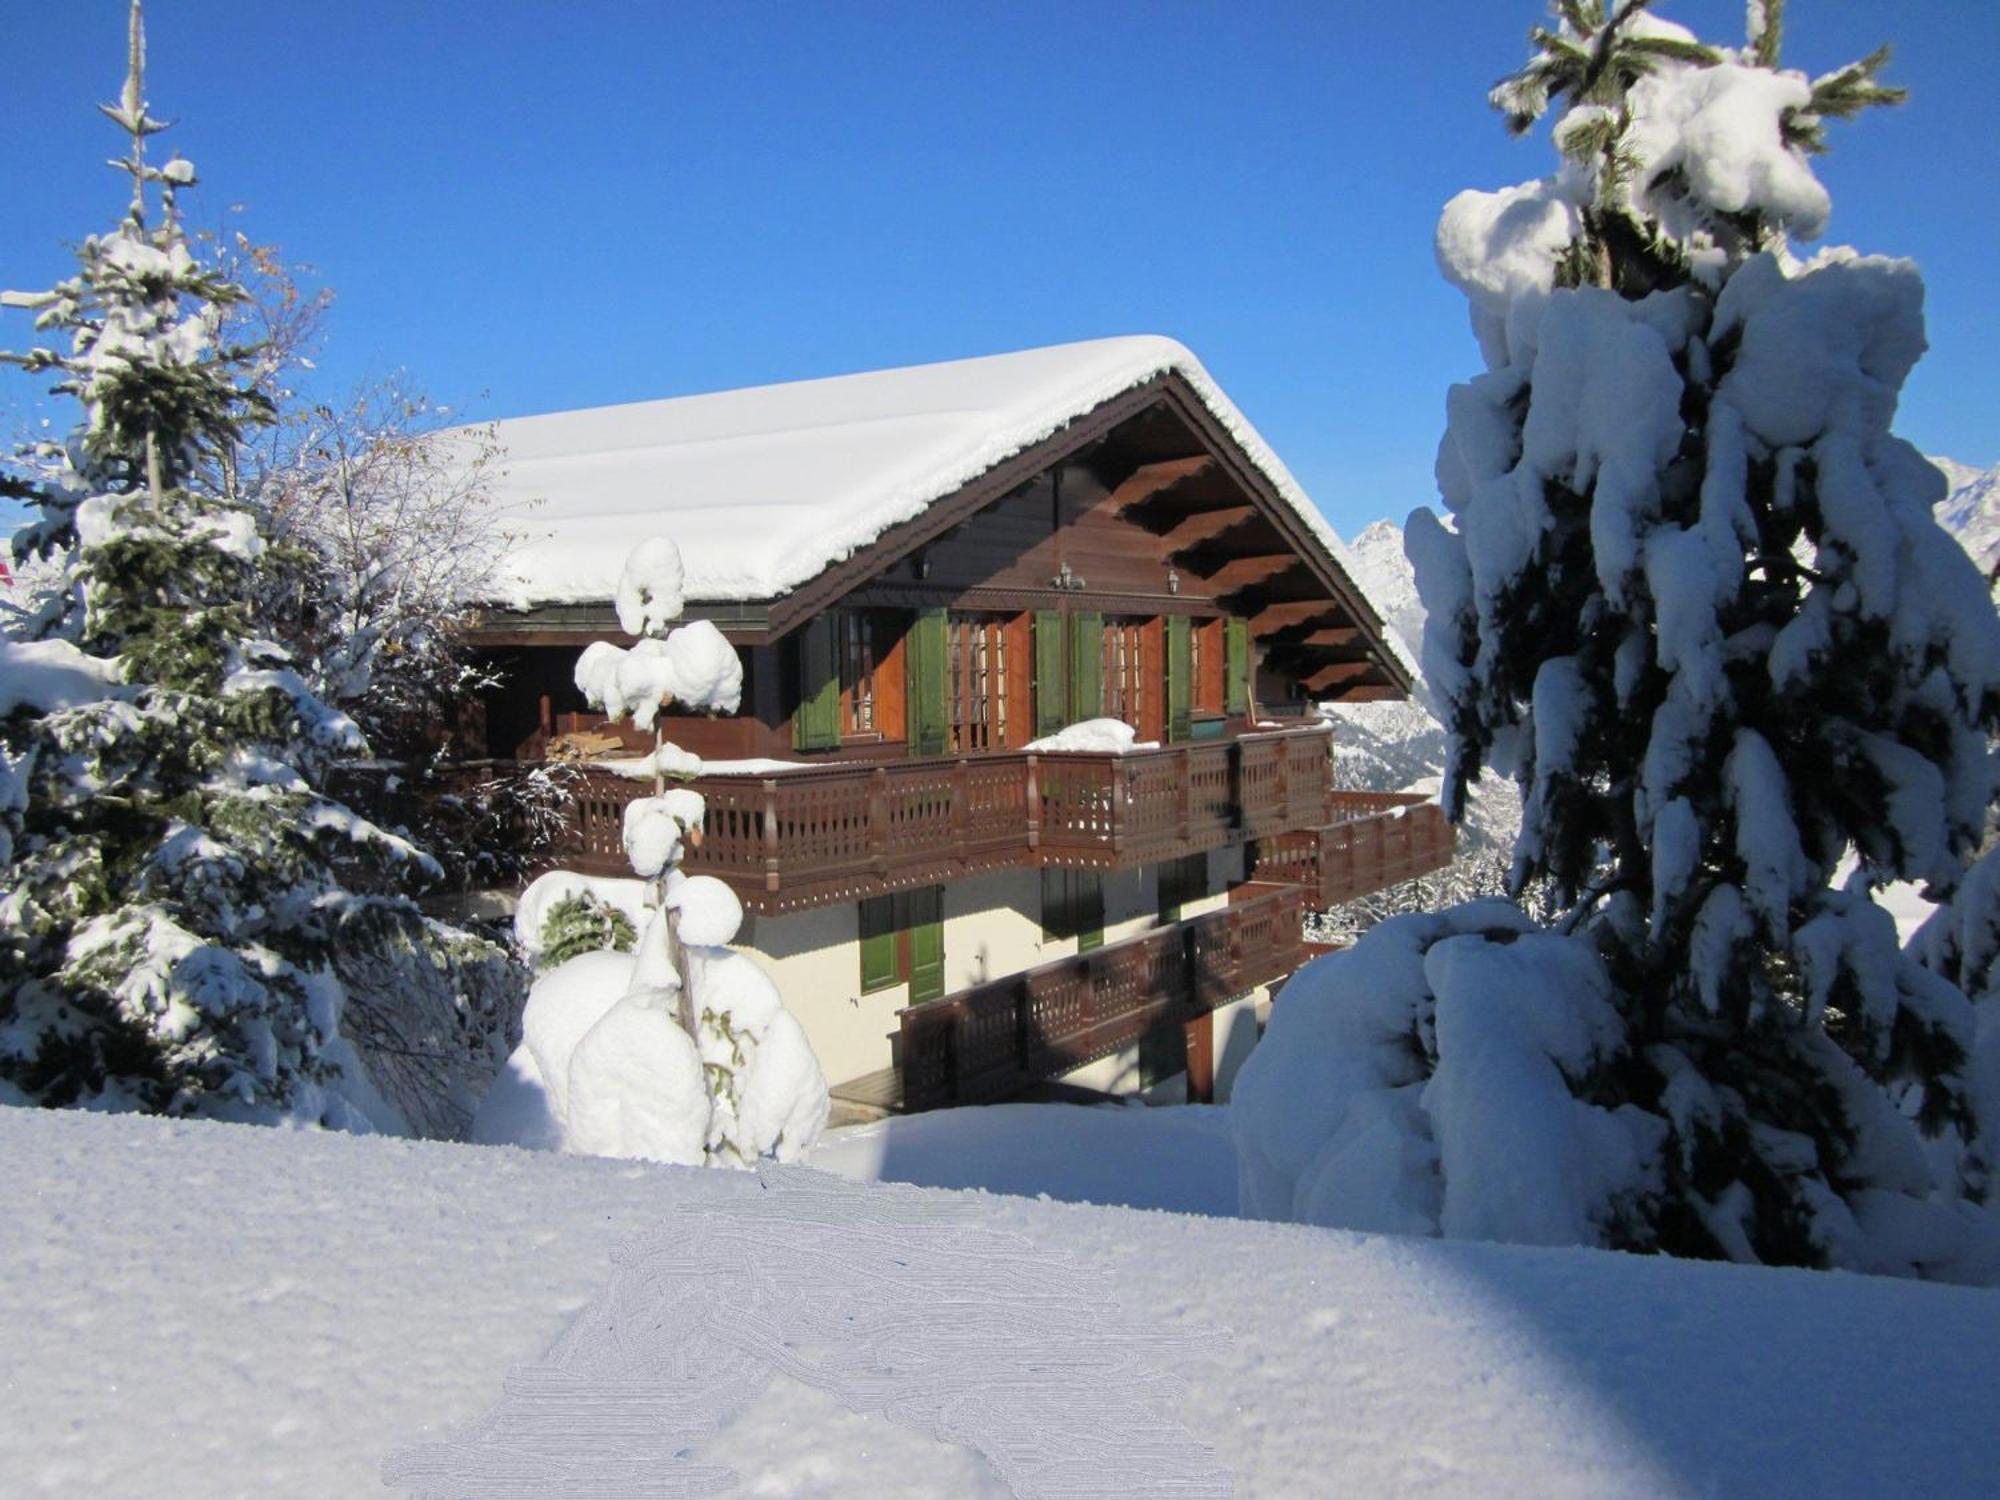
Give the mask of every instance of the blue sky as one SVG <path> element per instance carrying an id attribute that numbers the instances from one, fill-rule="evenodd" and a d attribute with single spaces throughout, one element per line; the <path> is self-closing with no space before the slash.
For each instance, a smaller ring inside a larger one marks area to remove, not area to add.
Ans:
<path id="1" fill-rule="evenodd" d="M 248 232 L 313 265 L 338 296 L 321 368 L 328 390 L 399 367 L 472 416 L 505 416 L 932 360 L 1125 332 L 1169 332 L 1194 348 L 1344 532 L 1426 502 L 1446 387 L 1479 367 L 1461 299 L 1437 277 L 1429 247 L 1439 207 L 1462 186 L 1499 187 L 1548 170 L 1546 142 L 1511 142 L 1483 100 L 1489 83 L 1518 64 L 1539 0 L 1407 0 L 1401 5 L 1123 3 L 732 4 L 406 0 L 154 0 L 149 94 L 204 177 L 192 216 L 213 223 L 234 203 Z M 1917 258 L 1928 276 L 1931 351 L 1911 381 L 1898 429 L 1926 450 L 1981 464 L 2000 462 L 2000 281 L 1990 266 L 2000 227 L 1989 75 L 2000 54 L 2000 7 L 1989 0 L 1793 0 L 1786 62 L 1818 73 L 1890 39 L 1911 104 L 1840 126 L 1820 170 L 1836 201 L 1830 239 Z M 115 93 L 122 69 L 123 0 L 0 0 L 1 286 L 43 286 L 67 269 L 63 245 L 114 220 L 122 185 L 99 165 L 119 142 L 91 106 Z M 1739 39 L 1742 0 L 1666 0 L 1659 10 L 1719 42 Z M 26 321 L 10 315 L 0 345 L 19 347 Z M 31 395 L 9 376 L 0 400 Z"/>

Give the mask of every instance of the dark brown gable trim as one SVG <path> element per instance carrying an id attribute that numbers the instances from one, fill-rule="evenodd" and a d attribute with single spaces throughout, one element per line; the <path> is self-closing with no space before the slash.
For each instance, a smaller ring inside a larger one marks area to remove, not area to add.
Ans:
<path id="1" fill-rule="evenodd" d="M 889 571 L 906 557 L 1017 487 L 1082 449 L 1147 408 L 1163 402 L 1186 423 L 1267 518 L 1332 599 L 1361 629 L 1371 661 L 1406 696 L 1415 686 L 1386 640 L 1384 624 L 1340 565 L 1177 371 L 1167 371 L 1114 397 L 989 470 L 781 598 L 737 604 L 689 605 L 687 618 L 714 618 L 733 642 L 746 645 L 773 642 Z M 567 644 L 590 635 L 618 634 L 607 603 L 530 611 L 522 615 L 497 610 L 485 617 L 476 635 L 481 644 Z M 1049 601 L 1038 594 L 1010 593 L 981 601 L 981 607 L 1044 608 Z M 1207 612 L 1211 605 L 1163 598 L 1145 601 L 1154 613 Z M 1168 469 L 1186 465 L 1190 474 L 1208 463 L 1177 459 L 1148 480 L 1169 481 Z M 905 593 L 896 585 L 876 586 L 895 590 L 899 602 Z"/>
<path id="2" fill-rule="evenodd" d="M 769 605 L 768 640 L 779 637 L 836 603 L 849 592 L 901 562 L 908 555 L 1036 475 L 1079 450 L 1160 399 L 1163 384 L 1172 378 L 1170 373 L 1138 385 L 1077 418 L 1041 442 L 1019 452 L 928 507 L 916 517 L 892 527 L 871 544 Z"/>
<path id="3" fill-rule="evenodd" d="M 1241 485 L 1260 502 L 1267 516 L 1354 622 L 1367 632 L 1370 656 L 1382 672 L 1407 695 L 1414 691 L 1415 684 L 1386 640 L 1386 627 L 1359 589 L 1265 475 L 1177 372 L 1169 372 L 1164 382 L 1166 399 L 1221 459 Z"/>

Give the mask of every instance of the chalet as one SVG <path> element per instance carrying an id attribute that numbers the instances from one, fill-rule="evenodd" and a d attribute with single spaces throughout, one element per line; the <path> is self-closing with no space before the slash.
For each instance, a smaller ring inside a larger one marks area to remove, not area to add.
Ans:
<path id="1" fill-rule="evenodd" d="M 1444 864 L 1452 841 L 1436 807 L 1412 798 L 1336 790 L 1319 702 L 1406 696 L 1413 674 L 1343 561 L 1345 550 L 1290 474 L 1184 347 L 1164 338 L 1136 337 L 502 422 L 497 429 L 519 544 L 508 562 L 509 603 L 487 614 L 478 641 L 505 678 L 470 718 L 472 754 L 533 761 L 572 746 L 650 748 L 650 738 L 590 714 L 571 680 L 578 651 L 593 639 L 623 640 L 610 602 L 627 551 L 646 536 L 672 536 L 687 564 L 688 617 L 711 619 L 741 651 L 746 689 L 738 717 L 670 719 L 668 737 L 705 758 L 706 839 L 687 867 L 729 881 L 749 913 L 741 944 L 768 964 L 842 1098 L 897 1110 L 1003 1098 L 1045 1080 L 1216 1098 L 1255 1039 L 1257 1006 L 1305 957 L 1301 915 Z M 641 783 L 593 771 L 563 864 L 621 875 L 620 814 Z M 1064 753 L 1037 744 L 1062 727 L 1102 716 L 1134 727 L 1136 748 Z"/>

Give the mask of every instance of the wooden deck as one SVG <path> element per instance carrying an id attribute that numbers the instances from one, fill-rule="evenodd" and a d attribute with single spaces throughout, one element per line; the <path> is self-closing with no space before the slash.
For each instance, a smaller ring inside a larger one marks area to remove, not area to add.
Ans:
<path id="1" fill-rule="evenodd" d="M 1250 866 L 1253 879 L 1297 885 L 1305 892 L 1308 909 L 1321 911 L 1446 867 L 1455 855 L 1455 833 L 1437 804 L 1415 794 L 1344 792 L 1333 793 L 1337 817 L 1323 826 L 1290 831 L 1259 841 Z"/>
<path id="2" fill-rule="evenodd" d="M 1318 726 L 1111 755 L 1010 752 L 871 763 L 838 763 L 767 775 L 704 776 L 693 784 L 708 803 L 703 842 L 687 859 L 686 870 L 723 878 L 752 912 L 777 913 L 958 879 L 988 870 L 1037 866 L 1119 870 L 1396 809 L 1398 802 L 1333 790 L 1327 729 Z M 650 788 L 607 772 L 593 772 L 576 802 L 570 838 L 550 862 L 586 873 L 620 875 L 628 869 L 622 846 L 623 808 Z"/>

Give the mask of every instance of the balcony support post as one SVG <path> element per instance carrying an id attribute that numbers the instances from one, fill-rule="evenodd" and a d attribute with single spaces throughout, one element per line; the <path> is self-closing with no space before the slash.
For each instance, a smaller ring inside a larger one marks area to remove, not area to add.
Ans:
<path id="1" fill-rule="evenodd" d="M 871 871 L 879 878 L 887 874 L 887 855 L 891 837 L 886 768 L 877 764 L 870 773 L 866 804 L 868 824 L 867 846 Z"/>
<path id="2" fill-rule="evenodd" d="M 1024 796 L 1028 850 L 1031 863 L 1039 863 L 1042 831 L 1042 802 L 1040 788 L 1040 762 L 1037 754 L 1030 752 L 1025 755 L 1025 781 Z"/>
<path id="3" fill-rule="evenodd" d="M 776 895 L 781 889 L 780 835 L 777 802 L 777 781 L 773 778 L 767 778 L 762 782 L 761 815 L 764 856 L 764 881 L 766 893 Z"/>

